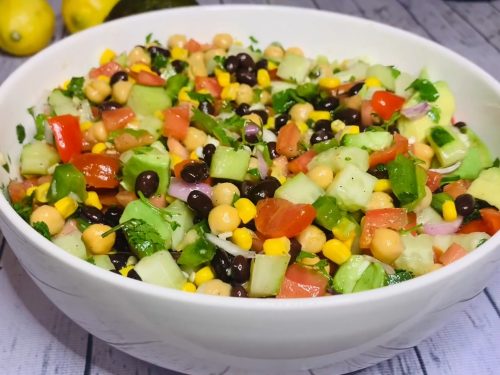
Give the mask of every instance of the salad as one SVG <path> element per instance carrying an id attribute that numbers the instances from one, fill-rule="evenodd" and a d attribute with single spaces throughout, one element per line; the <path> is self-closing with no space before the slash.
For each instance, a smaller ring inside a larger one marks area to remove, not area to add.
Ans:
<path id="1" fill-rule="evenodd" d="M 97 65 L 52 89 L 41 113 L 29 108 L 37 132 L 27 141 L 23 123 L 17 126 L 18 139 L 23 145 L 20 161 L 21 180 L 10 181 L 7 193 L 14 209 L 37 231 L 65 251 L 118 275 L 170 288 L 221 296 L 295 298 L 353 293 L 399 283 L 441 268 L 472 252 L 500 229 L 500 161 L 494 160 L 486 146 L 465 123 L 454 117 L 455 100 L 446 82 L 432 80 L 424 69 L 418 76 L 361 59 L 331 60 L 325 56 L 305 57 L 301 48 L 272 43 L 262 50 L 253 36 L 248 44 L 234 40 L 230 34 L 218 34 L 206 45 L 183 35 L 172 35 L 165 46 L 148 34 L 144 43 L 124 52 L 105 49 Z"/>

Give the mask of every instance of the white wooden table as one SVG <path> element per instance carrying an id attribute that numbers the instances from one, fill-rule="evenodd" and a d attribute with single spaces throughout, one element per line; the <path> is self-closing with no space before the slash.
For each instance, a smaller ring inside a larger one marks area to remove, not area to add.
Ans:
<path id="1" fill-rule="evenodd" d="M 0 375 L 42 375 L 61 374 L 128 375 L 137 374 L 172 375 L 179 374 L 140 361 L 112 348 L 90 335 L 62 314 L 40 291 L 21 268 L 9 247 L 0 234 L 1 247 L 0 254 Z M 410 31 L 449 47 L 480 65 L 495 77 L 500 80 L 500 0 L 480 2 L 457 2 L 438 0 L 259 0 L 255 1 L 199 0 L 200 4 L 239 3 L 267 3 L 315 8 L 350 14 L 390 24 Z M 448 325 L 429 339 L 395 358 L 368 369 L 357 372 L 358 375 L 384 374 L 439 375 L 469 374 L 473 375 L 500 374 L 500 270 L 483 293 L 472 300 L 462 313 L 450 317 Z M 24 60 L 0 54 L 0 83 Z M 56 39 L 60 39 L 64 34 L 59 14 Z M 61 0 L 50 0 L 58 13 Z"/>

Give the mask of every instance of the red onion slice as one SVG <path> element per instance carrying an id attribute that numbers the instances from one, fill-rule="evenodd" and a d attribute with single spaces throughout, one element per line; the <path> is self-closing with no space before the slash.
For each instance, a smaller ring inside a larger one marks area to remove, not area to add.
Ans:
<path id="1" fill-rule="evenodd" d="M 456 233 L 460 226 L 463 220 L 463 218 L 459 216 L 457 219 L 451 222 L 431 223 L 424 224 L 423 229 L 423 233 L 431 235 L 447 235 Z"/>
<path id="2" fill-rule="evenodd" d="M 402 109 L 401 112 L 404 116 L 410 119 L 417 119 L 424 116 L 432 107 L 431 106 L 428 102 L 422 102 L 413 106 L 405 108 Z"/>
<path id="3" fill-rule="evenodd" d="M 205 235 L 208 241 L 232 255 L 236 256 L 240 255 L 246 258 L 255 258 L 256 253 L 253 251 L 248 251 L 244 250 L 230 241 L 224 240 L 210 233 L 206 233 Z"/>
<path id="4" fill-rule="evenodd" d="M 260 150 L 257 150 L 255 154 L 256 157 L 258 162 L 258 168 L 260 176 L 262 179 L 266 179 L 264 178 L 267 177 L 268 171 L 269 169 L 267 164 Z"/>
<path id="5" fill-rule="evenodd" d="M 442 174 L 446 174 L 450 173 L 454 171 L 460 167 L 461 163 L 462 162 L 458 161 L 450 166 L 444 168 L 430 169 L 429 170 L 433 172 L 436 172 Z"/>
<path id="6" fill-rule="evenodd" d="M 211 197 L 212 193 L 212 188 L 210 185 L 203 183 L 187 183 L 178 178 L 172 177 L 169 188 L 168 193 L 171 196 L 179 199 L 186 202 L 189 195 L 192 191 L 196 190 L 200 191 L 210 197 Z"/>

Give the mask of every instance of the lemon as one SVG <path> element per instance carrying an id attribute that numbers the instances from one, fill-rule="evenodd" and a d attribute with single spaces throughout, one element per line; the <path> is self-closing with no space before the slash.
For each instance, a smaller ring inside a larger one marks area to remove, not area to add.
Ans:
<path id="1" fill-rule="evenodd" d="M 55 16 L 51 7 L 46 0 L 0 0 L 0 48 L 11 54 L 20 56 L 29 55 L 37 52 L 49 44 L 52 38 L 55 26 Z"/>
<path id="2" fill-rule="evenodd" d="M 74 33 L 82 30 L 102 23 L 113 8 L 117 4 L 119 0 L 62 0 L 62 15 L 67 29 L 72 33 Z"/>

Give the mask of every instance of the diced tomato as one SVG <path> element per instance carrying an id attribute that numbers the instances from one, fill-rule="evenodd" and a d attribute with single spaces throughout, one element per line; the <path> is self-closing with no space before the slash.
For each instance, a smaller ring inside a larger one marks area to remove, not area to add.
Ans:
<path id="1" fill-rule="evenodd" d="M 158 86 L 160 87 L 165 85 L 166 81 L 162 78 L 156 74 L 145 71 L 139 71 L 135 76 L 137 83 L 138 84 L 146 86 Z"/>
<path id="2" fill-rule="evenodd" d="M 439 260 L 441 264 L 446 265 L 447 265 L 467 255 L 467 252 L 463 247 L 456 243 L 452 243 L 448 249 L 440 256 Z"/>
<path id="3" fill-rule="evenodd" d="M 189 153 L 185 147 L 176 139 L 172 137 L 171 137 L 167 139 L 167 147 L 169 152 L 174 154 L 178 156 L 182 159 L 188 159 L 189 157 Z"/>
<path id="4" fill-rule="evenodd" d="M 367 211 L 362 224 L 362 231 L 360 239 L 360 248 L 369 248 L 375 231 L 378 228 L 390 228 L 396 230 L 404 229 L 408 223 L 408 216 L 406 210 L 402 208 L 387 208 L 383 209 L 376 209 Z"/>
<path id="5" fill-rule="evenodd" d="M 102 119 L 105 126 L 108 131 L 111 131 L 123 128 L 131 121 L 135 118 L 135 114 L 131 108 L 127 107 L 118 108 L 113 110 L 103 111 L 102 114 Z"/>
<path id="6" fill-rule="evenodd" d="M 400 110 L 405 102 L 404 98 L 396 95 L 387 91 L 376 91 L 373 96 L 371 101 L 372 107 L 374 112 L 379 115 L 382 119 L 386 121 L 390 119 L 395 112 Z"/>
<path id="7" fill-rule="evenodd" d="M 278 295 L 277 298 L 304 298 L 317 297 L 325 295 L 328 282 L 327 278 L 316 271 L 293 263 L 287 270 Z"/>
<path id="8" fill-rule="evenodd" d="M 385 164 L 395 159 L 398 154 L 404 154 L 408 152 L 408 139 L 398 133 L 394 133 L 394 144 L 387 149 L 373 152 L 369 157 L 369 161 L 370 167 L 374 167 L 380 164 Z"/>
<path id="9" fill-rule="evenodd" d="M 313 159 L 316 154 L 315 150 L 310 150 L 289 162 L 288 164 L 288 168 L 291 173 L 307 173 L 308 169 L 308 165 L 311 160 Z"/>
<path id="10" fill-rule="evenodd" d="M 81 153 L 82 149 L 82 139 L 83 139 L 79 124 L 79 121 L 77 117 L 70 115 L 62 115 L 49 118 L 48 122 L 52 130 L 58 152 L 63 162 L 68 162 L 73 157 Z"/>
<path id="11" fill-rule="evenodd" d="M 117 187 L 119 183 L 117 176 L 120 166 L 119 159 L 111 156 L 100 154 L 86 153 L 75 156 L 70 162 L 85 175 L 86 184 L 94 188 L 104 188 L 108 189 Z"/>
<path id="12" fill-rule="evenodd" d="M 21 201 L 22 201 L 22 199 L 26 197 L 26 193 L 29 188 L 36 185 L 35 184 L 34 182 L 30 180 L 24 180 L 22 181 L 10 181 L 8 185 L 8 191 L 10 199 L 12 203 L 17 203 Z"/>
<path id="13" fill-rule="evenodd" d="M 185 47 L 190 53 L 197 52 L 201 50 L 202 50 L 202 45 L 198 42 L 195 40 L 191 38 L 192 39 L 189 39 L 185 46 Z"/>
<path id="14" fill-rule="evenodd" d="M 443 187 L 443 191 L 448 194 L 454 199 L 460 195 L 467 193 L 467 190 L 471 184 L 471 182 L 466 180 L 458 180 L 446 185 Z"/>
<path id="15" fill-rule="evenodd" d="M 312 223 L 316 216 L 316 212 L 313 206 L 309 204 L 294 204 L 284 199 L 276 198 L 269 198 L 258 201 L 257 205 L 257 215 L 255 219 L 256 228 L 264 237 L 273 238 L 285 236 L 290 238 L 296 236 Z"/>
<path id="16" fill-rule="evenodd" d="M 428 170 L 427 173 L 427 177 L 426 184 L 432 192 L 436 191 L 440 186 L 441 178 L 442 180 L 442 175 L 439 173 Z"/>
<path id="17" fill-rule="evenodd" d="M 492 236 L 499 231 L 500 231 L 500 212 L 497 210 L 493 208 L 485 208 L 480 210 L 480 212 L 481 216 L 487 227 L 488 228 L 487 233 Z"/>
<path id="18" fill-rule="evenodd" d="M 277 141 L 276 149 L 279 154 L 285 156 L 289 158 L 296 157 L 299 153 L 299 143 L 301 136 L 300 130 L 298 128 L 293 122 L 289 122 L 280 129 L 278 134 Z"/>
<path id="19" fill-rule="evenodd" d="M 105 76 L 110 77 L 115 73 L 122 70 L 122 68 L 117 62 L 113 61 L 110 62 L 105 64 L 97 68 L 93 68 L 89 73 L 89 77 L 94 79 L 102 75 Z"/>
<path id="20" fill-rule="evenodd" d="M 477 219 L 469 222 L 461 226 L 457 233 L 462 234 L 467 234 L 477 232 L 482 232 L 487 233 L 489 229 L 488 226 L 485 221 L 481 219 Z"/>
<path id="21" fill-rule="evenodd" d="M 213 97 L 216 98 L 220 98 L 220 95 L 222 91 L 222 87 L 219 84 L 216 78 L 212 77 L 202 77 L 199 76 L 195 77 L 195 87 L 196 91 L 204 90 L 208 90 Z"/>
<path id="22" fill-rule="evenodd" d="M 416 227 L 417 225 L 417 216 L 415 212 L 408 212 L 407 215 L 407 219 L 408 223 L 407 224 L 403 229 L 405 230 L 409 230 Z M 416 234 L 415 230 L 414 232 L 413 230 L 412 234 Z"/>
<path id="23" fill-rule="evenodd" d="M 190 113 L 188 108 L 184 106 L 178 106 L 164 110 L 164 120 L 163 135 L 167 137 L 172 137 L 178 140 L 183 140 L 186 136 L 188 131 L 189 125 L 189 117 Z"/>

